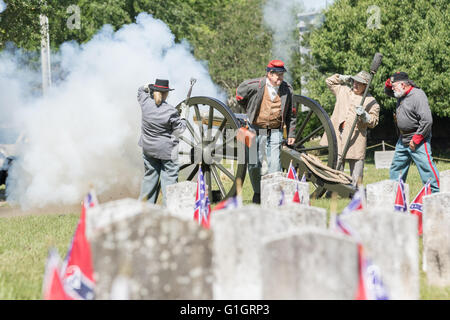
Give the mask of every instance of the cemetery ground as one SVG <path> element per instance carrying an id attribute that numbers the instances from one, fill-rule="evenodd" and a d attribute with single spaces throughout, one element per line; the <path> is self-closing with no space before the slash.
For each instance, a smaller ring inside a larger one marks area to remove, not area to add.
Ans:
<path id="1" fill-rule="evenodd" d="M 81 206 L 57 207 L 46 211 L 38 210 L 26 215 L 12 208 L 5 202 L 0 202 L 0 299 L 7 300 L 31 300 L 42 299 L 42 283 L 47 255 L 49 247 L 56 247 L 60 255 L 64 258 L 77 224 L 81 210 Z M 420 266 L 420 298 L 424 300 L 435 300 L 439 299 L 450 300 L 450 287 L 441 288 L 428 285 L 425 274 Z M 376 169 L 373 161 L 369 159 L 366 163 L 364 173 L 364 185 L 390 178 L 389 177 L 388 169 Z M 416 166 L 412 165 L 407 181 L 410 187 L 409 199 L 413 199 L 422 186 Z M 253 192 L 247 175 L 243 188 L 243 204 L 250 204 Z M 325 208 L 329 217 L 330 211 L 330 199 L 323 199 L 316 200 L 312 199 L 310 205 Z M 338 197 L 337 210 L 340 213 L 351 200 Z M 437 166 L 440 172 L 450 169 L 450 162 L 437 162 Z M 420 258 L 418 263 L 422 266 L 422 239 L 419 237 Z"/>

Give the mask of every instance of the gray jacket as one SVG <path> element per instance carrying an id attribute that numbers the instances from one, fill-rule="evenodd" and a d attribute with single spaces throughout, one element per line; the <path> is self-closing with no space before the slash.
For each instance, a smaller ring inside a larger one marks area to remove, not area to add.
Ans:
<path id="1" fill-rule="evenodd" d="M 143 148 L 143 152 L 152 157 L 163 160 L 175 160 L 178 155 L 177 148 L 179 141 L 177 137 L 186 129 L 186 119 L 180 119 L 178 111 L 171 105 L 164 101 L 160 106 L 157 106 L 154 101 L 150 96 L 149 93 L 144 91 L 146 87 L 142 86 L 138 90 L 137 98 L 142 110 L 142 117 L 141 136 L 138 144 Z"/>
<path id="2" fill-rule="evenodd" d="M 236 98 L 239 104 L 243 107 L 249 118 L 250 123 L 253 123 L 259 113 L 264 94 L 267 77 L 263 77 L 244 81 L 238 87 L 236 91 Z M 279 93 L 281 100 L 282 119 L 284 124 L 286 124 L 289 139 L 290 138 L 295 138 L 296 118 L 295 110 L 293 108 L 293 89 L 287 82 L 283 81 L 279 88 Z"/>
<path id="3" fill-rule="evenodd" d="M 415 134 L 421 135 L 426 139 L 431 136 L 431 132 L 433 120 L 427 97 L 423 90 L 414 86 L 413 88 L 406 96 L 402 97 L 397 100 L 396 114 L 397 124 L 401 134 L 400 135 L 403 144 L 407 145 Z M 392 89 L 385 86 L 385 93 L 391 97 L 395 97 Z"/>

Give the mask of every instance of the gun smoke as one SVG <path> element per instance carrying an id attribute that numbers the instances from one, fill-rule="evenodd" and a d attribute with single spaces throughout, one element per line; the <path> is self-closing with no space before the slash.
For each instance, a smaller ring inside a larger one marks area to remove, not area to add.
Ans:
<path id="1" fill-rule="evenodd" d="M 205 63 L 196 60 L 191 53 L 188 42 L 175 43 L 175 38 L 167 25 L 144 12 L 136 17 L 136 23 L 127 25 L 115 32 L 110 25 L 106 25 L 87 43 L 68 42 L 63 44 L 58 52 L 52 55 L 53 69 L 53 86 L 45 96 L 36 95 L 36 83 L 40 77 L 40 68 L 24 68 L 20 61 L 26 56 L 23 51 L 17 50 L 0 53 L 0 107 L 1 117 L 20 129 L 26 138 L 10 171 L 7 183 L 7 201 L 20 204 L 22 208 L 44 207 L 49 204 L 78 204 L 92 184 L 99 195 L 119 190 L 127 194 L 138 194 L 143 171 L 142 153 L 137 144 L 140 135 L 141 113 L 136 97 L 138 86 L 154 82 L 156 78 L 169 79 L 171 87 L 176 89 L 169 94 L 168 102 L 175 106 L 185 98 L 191 77 L 197 78 L 197 84 L 193 91 L 193 96 L 200 95 L 210 96 L 226 102 L 225 93 L 212 82 Z"/>
<path id="2" fill-rule="evenodd" d="M 0 0 L 0 13 L 4 11 L 6 9 L 6 5 L 4 1 L 2 0 Z"/>
<path id="3" fill-rule="evenodd" d="M 263 20 L 266 26 L 271 30 L 273 34 L 272 55 L 274 59 L 279 59 L 284 61 L 288 70 L 288 78 L 290 78 L 289 73 L 289 67 L 291 63 L 291 58 L 294 52 L 299 51 L 298 35 L 297 23 L 298 25 L 297 14 L 302 12 L 304 9 L 303 0 L 297 0 L 285 1 L 279 0 L 268 0 L 263 9 Z"/>

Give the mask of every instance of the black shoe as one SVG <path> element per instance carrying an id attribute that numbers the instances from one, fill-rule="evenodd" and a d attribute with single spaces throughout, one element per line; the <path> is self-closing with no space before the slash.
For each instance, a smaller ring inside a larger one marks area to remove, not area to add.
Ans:
<path id="1" fill-rule="evenodd" d="M 260 204 L 261 203 L 260 194 L 261 193 L 254 193 L 253 197 L 252 202 L 256 204 Z"/>

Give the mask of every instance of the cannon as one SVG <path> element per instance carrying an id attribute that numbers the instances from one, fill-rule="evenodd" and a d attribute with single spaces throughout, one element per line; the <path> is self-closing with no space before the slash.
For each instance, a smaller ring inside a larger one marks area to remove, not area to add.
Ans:
<path id="1" fill-rule="evenodd" d="M 236 194 L 237 183 L 243 183 L 246 175 L 248 159 L 248 151 L 242 143 L 237 141 L 236 134 L 237 130 L 245 125 L 246 115 L 233 113 L 229 107 L 222 102 L 214 98 L 201 96 L 187 98 L 186 103 L 189 107 L 189 116 L 187 120 L 187 131 L 180 137 L 179 151 L 179 164 L 180 168 L 179 177 L 180 181 L 188 180 L 195 181 L 200 167 L 204 174 L 210 198 L 214 202 L 220 201 Z M 312 183 L 311 198 L 320 198 L 329 191 L 336 192 L 343 197 L 351 197 L 357 190 L 352 184 L 349 176 L 343 173 L 344 179 L 337 179 L 335 175 L 338 155 L 336 134 L 327 113 L 317 101 L 301 95 L 294 95 L 293 100 L 294 106 L 299 110 L 306 109 L 307 111 L 297 113 L 298 124 L 296 130 L 296 138 L 293 146 L 283 145 L 281 152 L 281 163 L 283 170 L 287 171 L 291 162 L 301 176 L 305 174 L 307 181 Z M 324 133 L 327 138 L 328 144 L 324 146 L 320 145 L 318 140 Z"/>

